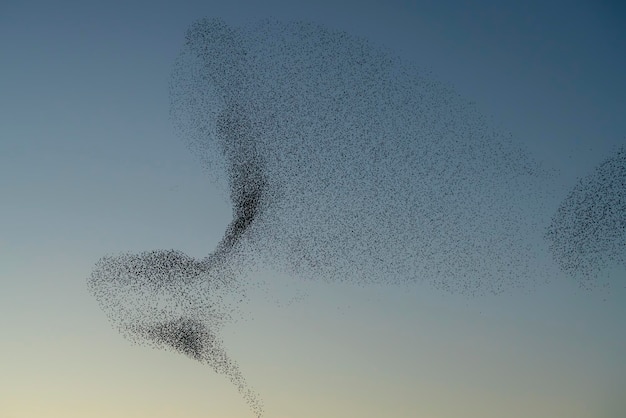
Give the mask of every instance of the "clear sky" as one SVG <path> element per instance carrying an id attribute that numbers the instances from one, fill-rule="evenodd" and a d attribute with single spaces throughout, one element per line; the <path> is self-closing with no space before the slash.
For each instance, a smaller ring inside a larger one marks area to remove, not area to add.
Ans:
<path id="1" fill-rule="evenodd" d="M 96 260 L 108 253 L 174 248 L 200 258 L 212 251 L 230 220 L 230 208 L 174 131 L 169 120 L 168 79 L 188 26 L 201 17 L 219 17 L 233 25 L 267 17 L 313 21 L 371 39 L 431 72 L 435 78 L 452 86 L 546 165 L 556 169 L 564 192 L 626 140 L 626 24 L 626 11 L 615 2 L 398 1 L 251 1 L 49 2 L 3 0 L 0 11 L 0 418 L 200 417 L 241 418 L 254 416 L 226 378 L 180 355 L 130 344 L 113 329 L 84 284 Z M 268 418 L 358 417 L 439 418 L 532 417 L 617 418 L 626 416 L 626 294 L 623 271 L 614 271 L 611 290 L 581 291 L 572 279 L 557 271 L 548 283 L 501 295 L 472 298 L 444 293 L 425 285 L 394 287 L 307 283 L 266 270 L 269 291 L 252 295 L 244 320 L 227 326 L 223 335 L 229 354 L 237 360 L 250 385 L 260 394 Z"/>

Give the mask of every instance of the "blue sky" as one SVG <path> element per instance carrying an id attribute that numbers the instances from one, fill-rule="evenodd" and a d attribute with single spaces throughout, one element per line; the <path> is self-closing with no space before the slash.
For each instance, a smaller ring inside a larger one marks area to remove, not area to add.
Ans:
<path id="1" fill-rule="evenodd" d="M 451 86 L 548 166 L 557 170 L 562 194 L 626 140 L 626 97 L 623 10 L 611 2 L 466 2 L 253 2 L 49 2 L 5 1 L 0 7 L 0 310 L 2 356 L 0 362 L 0 415 L 11 418 L 92 416 L 147 417 L 253 416 L 226 379 L 178 355 L 130 345 L 111 327 L 84 285 L 94 262 L 104 254 L 172 247 L 199 258 L 212 251 L 230 220 L 230 208 L 174 131 L 169 120 L 168 79 L 188 25 L 200 17 L 220 17 L 232 25 L 267 17 L 309 20 L 365 37 L 389 48 Z M 477 298 L 442 293 L 423 284 L 406 289 L 372 286 L 363 288 L 302 282 L 267 270 L 268 296 L 258 293 L 247 308 L 247 320 L 227 327 L 223 339 L 265 404 L 266 417 L 379 417 L 474 417 L 527 416 L 618 417 L 626 413 L 623 353 L 626 349 L 623 271 L 615 271 L 611 290 L 582 291 L 563 273 L 524 292 Z"/>

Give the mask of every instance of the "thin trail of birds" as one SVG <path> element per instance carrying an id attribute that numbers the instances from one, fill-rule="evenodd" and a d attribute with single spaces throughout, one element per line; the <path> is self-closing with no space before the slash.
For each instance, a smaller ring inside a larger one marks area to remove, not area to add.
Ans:
<path id="1" fill-rule="evenodd" d="M 200 261 L 172 249 L 103 257 L 96 265 L 88 281 L 93 294 L 116 327 L 131 341 L 180 352 L 226 376 L 238 389 L 256 416 L 263 416 L 262 402 L 246 381 L 236 362 L 227 355 L 219 333 L 223 325 L 233 320 L 253 281 L 242 271 L 259 264 L 303 279 L 362 284 L 380 283 L 393 285 L 426 282 L 442 290 L 474 296 L 527 287 L 546 276 L 536 259 L 548 250 L 565 271 L 590 283 L 594 272 L 612 262 L 624 263 L 626 153 L 623 149 L 575 187 L 551 219 L 545 208 L 551 174 L 508 135 L 493 128 L 471 103 L 387 50 L 357 37 L 310 23 L 268 20 L 236 28 L 218 19 L 203 19 L 192 24 L 173 68 L 170 86 L 171 118 L 179 134 L 232 204 L 233 217 L 215 251 Z"/>

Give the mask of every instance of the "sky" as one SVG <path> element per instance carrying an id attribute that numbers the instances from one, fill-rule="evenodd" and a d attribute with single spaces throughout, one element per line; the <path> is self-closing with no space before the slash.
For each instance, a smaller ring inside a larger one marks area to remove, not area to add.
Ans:
<path id="1" fill-rule="evenodd" d="M 173 248 L 200 258 L 214 250 L 230 220 L 231 207 L 175 132 L 169 117 L 168 82 L 188 26 L 201 17 L 219 17 L 232 26 L 264 18 L 310 21 L 366 38 L 424 69 L 474 103 L 496 126 L 508 132 L 546 166 L 555 170 L 563 194 L 626 141 L 626 73 L 624 10 L 615 2 L 513 2 L 303 1 L 37 2 L 4 0 L 0 5 L 0 372 L 0 416 L 8 418 L 55 417 L 250 417 L 254 416 L 228 379 L 181 355 L 129 343 L 113 328 L 85 285 L 95 262 L 105 254 Z M 615 269 L 609 289 L 582 290 L 573 279 L 555 269 L 551 279 L 525 289 L 477 297 L 447 293 L 426 284 L 395 286 L 306 282 L 268 269 L 261 273 L 269 288 L 252 294 L 241 320 L 224 327 L 224 344 L 264 403 L 265 417 L 528 417 L 617 418 L 626 415 L 626 351 L 624 270 Z M 546 202 L 546 211 L 555 211 L 559 198 Z"/>

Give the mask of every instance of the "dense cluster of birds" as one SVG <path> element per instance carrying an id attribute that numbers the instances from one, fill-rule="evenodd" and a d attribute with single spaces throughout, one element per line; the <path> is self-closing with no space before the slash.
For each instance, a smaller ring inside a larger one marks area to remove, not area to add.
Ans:
<path id="1" fill-rule="evenodd" d="M 580 180 L 558 208 L 546 233 L 546 237 L 550 244 L 550 249 L 555 259 L 564 271 L 578 280 L 581 285 L 587 288 L 592 288 L 603 283 L 600 280 L 602 273 L 616 267 L 626 267 L 626 146 L 616 150 L 615 155 L 602 162 L 592 173 Z"/>
<path id="2" fill-rule="evenodd" d="M 240 270 L 255 263 L 309 280 L 400 284 L 424 281 L 444 290 L 472 295 L 501 292 L 542 277 L 535 259 L 545 240 L 543 234 L 550 223 L 544 205 L 549 173 L 507 135 L 491 127 L 477 109 L 450 88 L 368 41 L 311 23 L 266 21 L 235 28 L 218 19 L 205 19 L 192 24 L 173 70 L 170 87 L 171 114 L 175 127 L 233 205 L 233 219 L 214 253 L 199 261 L 176 251 L 159 251 L 103 257 L 88 280 L 93 293 L 116 326 L 132 341 L 176 350 L 229 377 L 259 417 L 263 406 L 225 351 L 219 333 L 245 299 L 247 284 Z M 596 261 L 591 252 L 616 249 L 620 242 L 605 240 L 605 230 L 624 229 L 624 152 L 580 185 L 564 203 L 549 228 L 550 247 L 565 269 L 578 269 Z M 603 212 L 599 227 L 591 231 L 587 225 L 600 215 L 593 210 Z M 617 202 L 622 205 L 612 213 L 610 209 Z"/>
<path id="3" fill-rule="evenodd" d="M 103 257 L 96 264 L 88 280 L 88 286 L 106 314 L 122 335 L 132 342 L 153 347 L 173 350 L 209 366 L 216 372 L 224 375 L 233 383 L 256 414 L 261 417 L 263 409 L 257 394 L 250 389 L 236 362 L 228 356 L 219 335 L 223 325 L 236 318 L 239 304 L 245 299 L 246 293 L 235 279 L 237 271 L 214 255 L 203 260 L 197 260 L 178 251 L 168 250 L 158 250 L 135 254 L 124 254 Z"/>

